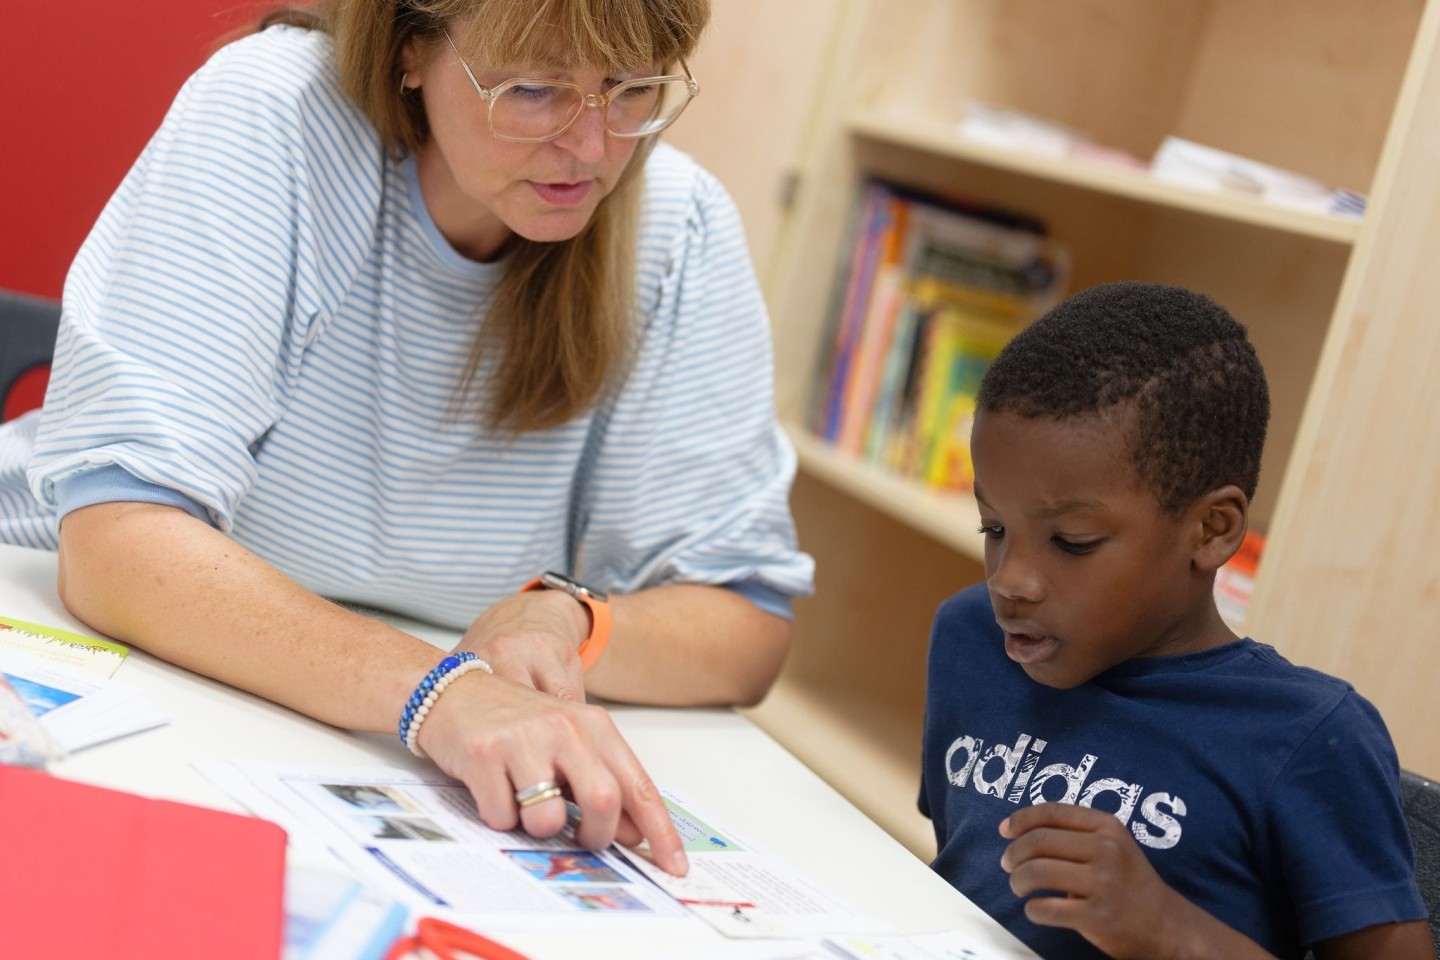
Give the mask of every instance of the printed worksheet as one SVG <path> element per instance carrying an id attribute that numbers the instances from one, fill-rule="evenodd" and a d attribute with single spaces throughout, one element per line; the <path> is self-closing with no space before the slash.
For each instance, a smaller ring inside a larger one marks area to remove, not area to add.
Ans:
<path id="1" fill-rule="evenodd" d="M 206 763 L 196 767 L 251 810 L 283 825 L 294 839 L 320 843 L 371 886 L 391 893 L 418 913 L 484 929 L 691 929 L 697 922 L 684 906 L 651 882 L 614 848 L 594 852 L 579 847 L 569 832 L 541 841 L 519 831 L 497 832 L 482 824 L 466 786 L 437 772 L 427 775 L 386 768 L 324 768 L 236 763 Z"/>

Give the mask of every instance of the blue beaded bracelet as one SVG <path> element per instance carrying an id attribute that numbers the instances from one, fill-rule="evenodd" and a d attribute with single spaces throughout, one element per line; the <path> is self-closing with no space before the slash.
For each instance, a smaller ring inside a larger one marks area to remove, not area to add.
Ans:
<path id="1" fill-rule="evenodd" d="M 398 733 L 401 743 L 420 756 L 415 744 L 419 726 L 440 692 L 446 687 L 453 674 L 464 673 L 474 669 L 480 669 L 490 672 L 490 666 L 474 653 L 466 651 L 446 657 L 423 678 L 404 705 L 398 727 Z"/>

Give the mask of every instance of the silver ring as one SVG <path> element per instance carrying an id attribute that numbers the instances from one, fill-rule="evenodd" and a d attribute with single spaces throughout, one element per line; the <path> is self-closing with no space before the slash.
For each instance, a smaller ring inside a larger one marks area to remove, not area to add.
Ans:
<path id="1" fill-rule="evenodd" d="M 516 802 L 522 806 L 535 802 L 539 802 L 538 797 L 543 794 L 548 794 L 545 798 L 549 800 L 549 796 L 558 795 L 559 786 L 554 779 L 545 779 L 517 792 L 515 796 Z M 552 790 L 556 791 L 556 794 L 549 794 Z"/>

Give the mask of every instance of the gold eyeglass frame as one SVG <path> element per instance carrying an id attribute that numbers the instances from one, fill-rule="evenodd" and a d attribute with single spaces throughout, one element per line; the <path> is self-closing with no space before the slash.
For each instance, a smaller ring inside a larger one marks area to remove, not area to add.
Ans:
<path id="1" fill-rule="evenodd" d="M 448 44 L 477 92 L 487 105 L 487 124 L 492 135 L 498 139 L 511 142 L 546 142 L 562 136 L 582 116 L 587 108 L 599 108 L 606 133 L 619 139 L 639 139 L 657 134 L 674 122 L 700 92 L 700 86 L 682 57 L 678 62 L 685 75 L 664 75 L 630 79 L 621 83 L 602 94 L 590 94 L 574 82 L 540 78 L 510 78 L 492 88 L 484 87 L 478 80 L 446 30 L 442 31 Z M 574 89 L 581 97 L 581 106 L 559 129 L 544 137 L 516 137 L 503 135 L 494 130 L 493 111 L 496 100 L 511 88 L 527 84 L 538 84 Z M 608 105 L 615 96 L 632 87 L 675 81 L 685 82 L 688 95 L 677 111 L 660 126 L 643 132 L 623 133 L 612 130 L 608 123 Z"/>

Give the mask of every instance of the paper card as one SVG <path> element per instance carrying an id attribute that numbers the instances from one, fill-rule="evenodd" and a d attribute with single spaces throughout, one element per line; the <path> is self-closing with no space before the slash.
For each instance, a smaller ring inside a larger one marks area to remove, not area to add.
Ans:
<path id="1" fill-rule="evenodd" d="M 18 695 L 48 734 L 65 750 L 71 752 L 168 722 L 168 715 L 138 692 L 123 684 L 17 650 L 0 647 L 0 675 Z"/>
<path id="2" fill-rule="evenodd" d="M 812 936 L 841 932 L 885 932 L 890 926 L 884 922 L 858 914 L 775 857 L 761 851 L 728 830 L 714 827 L 715 820 L 696 812 L 695 806 L 667 789 L 660 790 L 688 856 L 691 869 L 686 877 L 676 878 L 654 864 L 643 847 L 631 850 L 631 861 L 658 886 L 726 936 L 745 938 L 774 938 Z"/>

